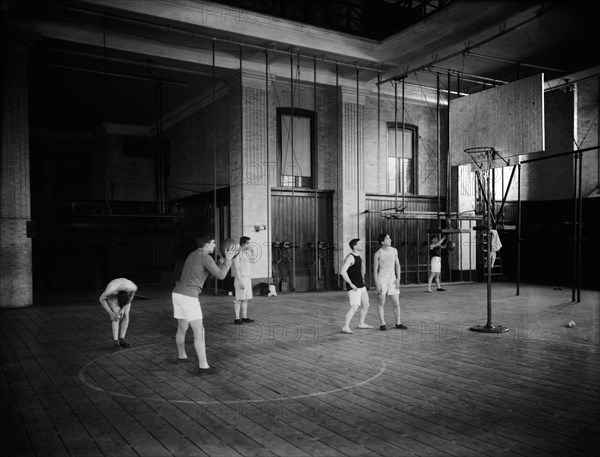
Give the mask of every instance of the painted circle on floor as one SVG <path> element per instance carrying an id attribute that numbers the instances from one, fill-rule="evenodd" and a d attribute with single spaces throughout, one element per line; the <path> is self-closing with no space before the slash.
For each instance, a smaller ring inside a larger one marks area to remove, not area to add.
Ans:
<path id="1" fill-rule="evenodd" d="M 164 345 L 153 344 L 104 354 L 86 363 L 79 372 L 78 379 L 90 389 L 116 397 L 163 402 L 206 405 L 277 402 L 319 397 L 358 388 L 372 382 L 384 374 L 386 367 L 385 361 L 377 365 L 370 363 L 348 365 L 348 360 L 341 361 L 333 354 L 315 353 L 314 348 L 296 349 L 293 357 L 264 353 L 244 359 L 243 355 L 232 359 L 223 358 L 214 374 L 198 375 L 196 360 L 178 364 L 172 354 L 174 348 L 164 349 Z M 341 377 L 349 378 L 347 384 L 339 386 Z"/>

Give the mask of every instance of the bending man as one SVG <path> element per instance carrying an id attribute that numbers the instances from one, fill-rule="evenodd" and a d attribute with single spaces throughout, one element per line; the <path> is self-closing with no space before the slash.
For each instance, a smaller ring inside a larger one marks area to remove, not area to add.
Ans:
<path id="1" fill-rule="evenodd" d="M 98 299 L 102 306 L 110 316 L 112 325 L 113 349 L 129 348 L 130 344 L 124 340 L 128 328 L 131 303 L 137 290 L 137 286 L 131 281 L 125 278 L 118 278 L 109 282 L 105 290 Z"/>

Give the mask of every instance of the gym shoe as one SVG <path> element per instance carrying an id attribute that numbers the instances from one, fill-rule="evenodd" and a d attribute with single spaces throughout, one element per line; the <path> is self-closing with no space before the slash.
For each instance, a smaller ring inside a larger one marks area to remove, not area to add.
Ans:
<path id="1" fill-rule="evenodd" d="M 208 367 L 210 368 L 198 368 L 198 370 L 197 374 L 200 375 L 206 375 L 213 374 L 217 371 L 212 367 Z"/>
<path id="2" fill-rule="evenodd" d="M 373 326 L 366 324 L 359 324 L 357 327 L 357 328 L 362 329 L 370 329 L 374 328 Z"/>
<path id="3" fill-rule="evenodd" d="M 349 327 L 346 327 L 342 328 L 341 332 L 344 333 L 348 334 L 352 334 L 353 332 Z"/>
<path id="4" fill-rule="evenodd" d="M 387 326 L 385 325 L 380 325 L 380 330 L 383 331 L 387 331 Z"/>
<path id="5" fill-rule="evenodd" d="M 121 348 L 130 348 L 131 346 L 130 344 L 123 339 L 119 339 L 119 344 Z"/>
<path id="6" fill-rule="evenodd" d="M 242 320 L 240 319 L 235 319 L 234 322 L 235 325 L 240 325 L 242 324 Z"/>
<path id="7" fill-rule="evenodd" d="M 407 328 L 408 327 L 403 324 L 396 324 L 395 328 L 398 329 L 406 330 Z"/>
<path id="8" fill-rule="evenodd" d="M 242 322 L 249 323 L 253 322 L 256 320 L 249 318 L 241 318 Z"/>
<path id="9" fill-rule="evenodd" d="M 437 291 L 446 291 L 446 290 L 442 288 L 438 288 Z"/>
<path id="10" fill-rule="evenodd" d="M 113 345 L 112 348 L 114 350 L 120 350 L 121 348 L 121 347 L 118 340 L 116 340 Z"/>

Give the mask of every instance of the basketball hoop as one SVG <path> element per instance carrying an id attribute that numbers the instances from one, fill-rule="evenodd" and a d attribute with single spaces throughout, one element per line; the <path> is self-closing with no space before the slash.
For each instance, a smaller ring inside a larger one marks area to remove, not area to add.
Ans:
<path id="1" fill-rule="evenodd" d="M 468 148 L 463 151 L 469 156 L 477 168 L 474 171 L 479 174 L 478 179 L 484 193 L 486 208 L 486 240 L 488 248 L 486 251 L 487 256 L 486 260 L 487 272 L 487 321 L 485 325 L 474 325 L 469 329 L 473 331 L 487 333 L 504 333 L 510 329 L 501 325 L 492 325 L 492 297 L 491 274 L 490 251 L 489 247 L 491 244 L 491 197 L 490 192 L 491 186 L 490 177 L 490 170 L 494 157 L 496 154 L 493 147 L 476 147 L 474 148 Z"/>
<path id="2" fill-rule="evenodd" d="M 475 166 L 477 167 L 475 171 L 479 171 L 483 176 L 487 176 L 491 167 L 493 156 L 494 158 L 495 151 L 493 147 L 477 147 L 473 148 L 468 148 L 463 151 L 468 154 Z"/>

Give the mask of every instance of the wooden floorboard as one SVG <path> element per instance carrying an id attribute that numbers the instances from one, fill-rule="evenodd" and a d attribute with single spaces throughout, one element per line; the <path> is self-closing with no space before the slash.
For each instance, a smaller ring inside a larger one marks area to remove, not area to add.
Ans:
<path id="1" fill-rule="evenodd" d="M 112 351 L 108 316 L 96 301 L 100 291 L 64 292 L 36 297 L 35 307 L 0 311 L 1 371 L 0 456 L 196 456 L 207 457 L 284 456 L 431 456 L 440 457 L 523 456 L 594 456 L 600 453 L 600 292 L 583 290 L 581 303 L 570 302 L 571 291 L 524 284 L 518 297 L 513 283 L 493 284 L 493 323 L 510 327 L 508 332 L 492 335 L 469 331 L 470 326 L 487 322 L 486 284 L 447 285 L 446 292 L 426 294 L 423 287 L 405 287 L 401 294 L 402 320 L 409 330 L 393 330 L 391 305 L 385 305 L 389 331 L 378 331 L 375 293 L 370 292 L 371 307 L 367 320 L 375 329 L 354 329 L 352 336 L 339 332 L 348 306 L 346 292 L 287 293 L 274 297 L 255 297 L 249 304 L 249 315 L 257 322 L 234 326 L 232 297 L 202 295 L 209 361 L 217 373 L 199 377 L 190 333 L 187 340 L 188 362 L 176 364 L 175 331 L 169 285 L 140 285 L 140 292 L 148 299 L 134 300 L 127 339 L 133 344 L 131 349 Z M 571 318 L 577 323 L 573 329 L 565 325 Z"/>

